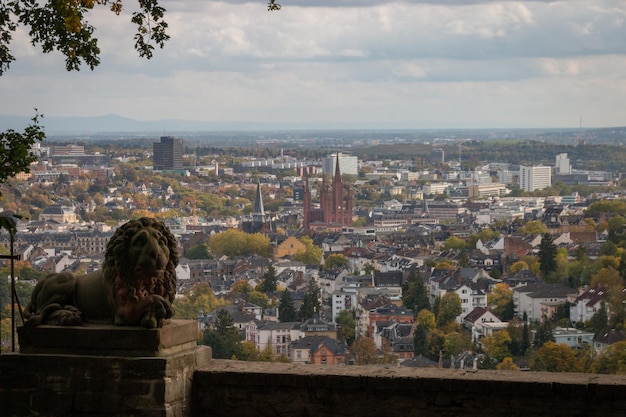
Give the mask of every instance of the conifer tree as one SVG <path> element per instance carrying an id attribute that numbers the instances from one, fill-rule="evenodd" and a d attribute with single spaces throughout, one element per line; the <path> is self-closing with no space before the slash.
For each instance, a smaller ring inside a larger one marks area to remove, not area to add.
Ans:
<path id="1" fill-rule="evenodd" d="M 279 302 L 278 310 L 279 318 L 279 322 L 292 322 L 296 320 L 296 312 L 293 301 L 289 292 L 286 289 L 283 293 Z"/>

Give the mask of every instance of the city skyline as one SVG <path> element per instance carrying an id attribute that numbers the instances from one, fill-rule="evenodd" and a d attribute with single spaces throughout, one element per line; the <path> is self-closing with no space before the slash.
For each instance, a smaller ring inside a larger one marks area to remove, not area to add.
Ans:
<path id="1" fill-rule="evenodd" d="M 0 104 L 0 114 L 32 115 L 35 108 L 47 116 L 93 116 L 116 114 L 137 120 L 180 119 L 220 122 L 263 122 L 269 127 L 292 123 L 311 128 L 449 128 L 602 127 L 626 125 L 621 107 L 626 89 L 626 4 L 608 0 L 559 2 L 547 1 L 419 1 L 401 2 L 381 0 L 330 2 L 290 0 L 277 12 L 267 12 L 265 2 L 164 2 L 171 40 L 149 61 L 138 58 L 133 48 L 133 28 L 129 21 L 133 3 L 125 4 L 126 12 L 118 18 L 102 7 L 87 18 L 95 26 L 103 63 L 93 71 L 67 72 L 60 53 L 43 54 L 30 46 L 24 31 L 15 34 L 12 50 L 17 60 L 0 79 L 0 90 L 7 99 Z"/>

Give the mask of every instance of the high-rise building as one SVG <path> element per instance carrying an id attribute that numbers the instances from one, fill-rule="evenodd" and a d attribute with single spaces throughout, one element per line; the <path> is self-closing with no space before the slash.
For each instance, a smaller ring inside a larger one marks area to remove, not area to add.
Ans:
<path id="1" fill-rule="evenodd" d="M 556 156 L 555 171 L 555 175 L 568 175 L 572 173 L 572 171 L 569 159 L 567 153 L 561 153 Z"/>
<path id="2" fill-rule="evenodd" d="M 551 186 L 551 172 L 552 170 L 550 166 L 526 166 L 520 165 L 520 188 L 525 191 L 530 192 L 543 189 Z"/>
<path id="3" fill-rule="evenodd" d="M 339 162 L 340 169 L 343 174 L 353 175 L 358 176 L 358 159 L 356 156 L 348 155 L 339 152 L 323 158 L 322 165 L 324 175 L 332 175 L 336 172 L 336 168 L 335 164 Z"/>
<path id="4" fill-rule="evenodd" d="M 171 136 L 164 136 L 160 138 L 160 142 L 153 143 L 153 170 L 183 170 L 183 156 L 184 148 L 182 139 L 175 138 Z"/>

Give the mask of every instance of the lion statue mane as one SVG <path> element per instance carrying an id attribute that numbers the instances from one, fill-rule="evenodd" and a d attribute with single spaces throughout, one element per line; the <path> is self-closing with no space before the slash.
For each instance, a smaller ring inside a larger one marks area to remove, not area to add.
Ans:
<path id="1" fill-rule="evenodd" d="M 176 268 L 178 264 L 178 253 L 176 239 L 162 221 L 144 217 L 124 224 L 117 229 L 107 244 L 103 265 L 101 269 L 87 274 L 78 275 L 70 272 L 52 273 L 48 275 L 37 284 L 25 312 L 27 326 L 35 326 L 43 324 L 62 325 L 77 325 L 83 322 L 122 325 L 138 325 L 148 328 L 162 327 L 175 313 L 172 305 L 176 290 Z"/>

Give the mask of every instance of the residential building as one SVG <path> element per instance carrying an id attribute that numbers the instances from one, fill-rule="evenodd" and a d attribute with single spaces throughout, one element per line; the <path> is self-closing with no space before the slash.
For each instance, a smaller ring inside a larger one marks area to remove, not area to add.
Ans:
<path id="1" fill-rule="evenodd" d="M 587 332 L 573 328 L 568 328 L 556 327 L 553 332 L 553 336 L 556 344 L 564 344 L 572 348 L 579 349 L 586 345 L 592 346 L 595 334 L 591 332 Z"/>
<path id="2" fill-rule="evenodd" d="M 604 302 L 606 307 L 608 316 L 609 308 L 606 303 L 608 296 L 608 289 L 605 287 L 597 286 L 593 288 L 589 288 L 578 296 L 574 301 L 569 313 L 570 319 L 574 322 L 585 322 L 591 319 L 594 314 L 598 311 Z"/>
<path id="3" fill-rule="evenodd" d="M 563 304 L 571 297 L 575 297 L 579 294 L 576 289 L 571 288 L 559 283 L 540 283 L 536 284 L 530 284 L 517 287 L 513 289 L 513 298 L 516 314 L 521 317 L 526 313 L 529 321 L 541 321 L 553 318 L 554 314 L 558 306 Z"/>

